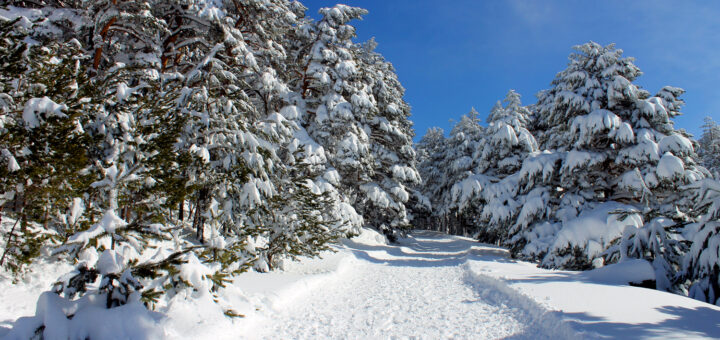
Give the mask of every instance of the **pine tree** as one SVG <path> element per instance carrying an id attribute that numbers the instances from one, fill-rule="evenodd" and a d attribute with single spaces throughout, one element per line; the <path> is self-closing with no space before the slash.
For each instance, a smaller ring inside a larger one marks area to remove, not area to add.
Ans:
<path id="1" fill-rule="evenodd" d="M 641 72 L 629 58 L 622 58 L 622 51 L 611 45 L 603 47 L 593 42 L 575 47 L 577 53 L 571 54 L 569 66 L 557 75 L 552 88 L 539 94 L 537 106 L 537 128 L 541 149 L 549 149 L 550 153 L 528 158 L 521 171 L 522 182 L 529 182 L 541 177 L 544 184 L 541 190 L 532 192 L 534 204 L 527 204 L 520 215 L 522 221 L 516 229 L 525 229 L 525 241 L 514 238 L 520 245 L 535 239 L 545 246 L 533 245 L 525 246 L 527 257 L 540 256 L 545 267 L 587 268 L 592 260 L 613 242 L 620 242 L 621 233 L 609 230 L 597 231 L 605 236 L 596 240 L 575 240 L 570 243 L 547 244 L 549 240 L 539 241 L 549 235 L 561 236 L 563 223 L 579 216 L 581 212 L 607 208 L 613 205 L 629 214 L 641 212 L 647 222 L 662 215 L 676 222 L 664 225 L 667 232 L 647 232 L 665 239 L 656 241 L 661 244 L 671 238 L 673 226 L 683 224 L 687 217 L 675 212 L 688 206 L 689 201 L 680 194 L 680 186 L 704 178 L 708 174 L 696 165 L 694 149 L 687 135 L 673 127 L 672 118 L 678 115 L 682 102 L 678 97 L 683 92 L 680 88 L 666 87 L 653 96 L 632 83 Z M 658 262 L 657 272 L 664 272 L 668 282 L 674 273 Z M 677 255 L 666 258 L 673 270 L 677 269 Z M 546 225 L 537 224 L 537 231 L 531 231 L 533 222 L 547 221 Z M 599 243 L 600 247 L 588 248 L 593 241 Z M 649 223 L 648 228 L 656 228 L 659 224 Z"/>
<path id="2" fill-rule="evenodd" d="M 435 199 L 441 196 L 441 187 L 444 176 L 442 164 L 446 142 L 443 129 L 437 127 L 433 127 L 428 129 L 426 133 L 415 146 L 417 156 L 418 168 L 422 181 L 416 188 L 419 198 L 419 206 L 412 208 L 415 215 L 413 224 L 426 229 L 433 229 L 438 228 L 439 221 L 434 217 L 434 210 L 439 207 L 439 202 Z"/>
<path id="3" fill-rule="evenodd" d="M 717 305 L 720 304 L 720 261 L 718 261 L 718 254 L 720 250 L 720 182 L 712 179 L 705 179 L 692 184 L 689 189 L 696 203 L 694 208 L 698 215 L 697 222 L 688 225 L 686 229 L 697 230 L 690 239 L 692 242 L 689 250 L 685 256 L 679 278 L 690 282 L 688 295 L 693 298 Z"/>
<path id="4" fill-rule="evenodd" d="M 720 126 L 709 117 L 705 117 L 703 127 L 702 125 L 703 132 L 699 141 L 698 155 L 701 161 L 702 165 L 708 169 L 713 175 L 715 179 L 720 178 Z"/>
<path id="5" fill-rule="evenodd" d="M 312 181 L 313 174 L 310 170 L 311 165 L 303 160 L 297 151 L 295 162 L 280 184 L 278 190 L 279 194 L 270 199 L 269 209 L 273 210 L 272 217 L 272 223 L 268 223 L 263 233 L 267 240 L 267 244 L 261 251 L 261 262 L 267 264 L 267 269 L 271 270 L 278 267 L 283 258 L 294 259 L 317 256 L 323 251 L 331 250 L 330 245 L 336 242 L 339 238 L 347 235 L 349 221 L 342 220 L 343 216 L 337 216 L 334 210 L 338 203 L 331 191 L 324 191 Z"/>
<path id="6" fill-rule="evenodd" d="M 22 265 L 30 262 L 39 255 L 40 248 L 50 236 L 56 240 L 72 232 L 78 225 L 77 207 L 79 198 L 89 185 L 88 176 L 82 172 L 88 167 L 89 156 L 87 150 L 90 141 L 82 126 L 87 117 L 88 106 L 83 97 L 88 88 L 79 88 L 78 83 L 84 82 L 82 70 L 78 68 L 81 51 L 77 43 L 72 41 L 66 44 L 52 44 L 45 47 L 29 46 L 23 42 L 25 35 L 15 31 L 14 22 L 2 22 L 0 49 L 7 51 L 1 72 L 2 123 L 0 129 L 0 152 L 2 156 L 0 163 L 0 186 L 3 196 L 0 200 L 0 207 L 18 221 L 20 229 L 13 228 L 7 237 L 5 253 L 10 256 L 8 264 L 13 271 L 20 271 Z M 41 227 L 31 223 L 39 223 Z"/>
<path id="7" fill-rule="evenodd" d="M 416 169 L 415 151 L 412 147 L 412 139 L 414 135 L 409 117 L 411 108 L 403 99 L 404 89 L 398 80 L 392 65 L 374 50 L 376 43 L 372 40 L 363 45 L 354 47 L 353 52 L 357 54 L 360 82 L 369 85 L 372 98 L 376 102 L 361 119 L 365 130 L 369 129 L 370 153 L 374 162 L 369 183 L 364 183 L 359 188 L 366 196 L 358 196 L 354 204 L 369 225 L 378 226 L 387 233 L 396 237 L 395 233 L 410 227 L 406 204 L 410 201 L 411 194 L 408 187 L 420 182 L 420 176 Z"/>
<path id="8" fill-rule="evenodd" d="M 357 186 L 349 183 L 363 183 L 368 181 L 373 162 L 369 150 L 369 137 L 360 124 L 360 117 L 375 105 L 374 99 L 369 96 L 367 90 L 357 77 L 357 63 L 353 60 L 351 39 L 354 35 L 354 29 L 348 22 L 359 17 L 367 12 L 362 9 L 340 5 L 335 7 L 321 9 L 320 14 L 324 17 L 316 23 L 312 46 L 309 52 L 306 70 L 300 92 L 305 100 L 308 112 L 305 123 L 306 128 L 311 137 L 327 150 L 329 161 L 341 176 L 343 194 L 349 197 L 357 196 Z"/>
<path id="9" fill-rule="evenodd" d="M 483 142 L 478 151 L 479 157 L 477 172 L 484 175 L 491 182 L 482 190 L 482 204 L 474 209 L 479 212 L 478 224 L 485 227 L 480 228 L 478 237 L 482 241 L 492 243 L 505 242 L 508 238 L 509 229 L 516 219 L 522 205 L 519 199 L 519 174 L 520 166 L 529 154 L 537 151 L 538 147 L 534 137 L 527 128 L 530 122 L 531 114 L 529 110 L 521 105 L 520 95 L 511 89 L 507 94 L 503 106 L 499 103 L 493 109 L 488 117 L 488 126 L 484 131 Z"/>
<path id="10" fill-rule="evenodd" d="M 306 112 L 301 119 L 301 126 L 306 129 L 310 138 L 322 148 L 329 164 L 328 171 L 337 175 L 336 187 L 341 195 L 364 217 L 365 223 L 393 235 L 393 229 L 408 226 L 407 212 L 404 203 L 410 198 L 404 184 L 419 180 L 414 165 L 414 152 L 411 147 L 410 126 L 408 119 L 409 108 L 402 98 L 403 89 L 397 80 L 391 65 L 374 52 L 370 43 L 364 47 L 353 44 L 354 28 L 347 23 L 353 19 L 358 19 L 367 12 L 363 9 L 339 5 L 332 8 L 321 8 L 322 19 L 312 25 L 302 26 L 297 34 L 306 45 L 297 48 L 308 53 L 298 57 L 301 78 L 293 82 L 300 96 L 297 100 L 297 105 Z"/>
<path id="11" fill-rule="evenodd" d="M 473 108 L 469 113 L 461 117 L 460 121 L 454 126 L 446 143 L 446 150 L 442 162 L 443 166 L 444 180 L 439 187 L 442 194 L 438 199 L 438 204 L 434 204 L 434 212 L 441 218 L 441 223 L 447 232 L 455 234 L 468 234 L 475 231 L 470 229 L 473 224 L 472 220 L 476 215 L 473 207 L 478 205 L 476 201 L 480 199 L 481 191 L 490 182 L 487 178 L 477 172 L 479 151 L 482 142 L 483 128 L 480 124 L 479 114 Z"/>

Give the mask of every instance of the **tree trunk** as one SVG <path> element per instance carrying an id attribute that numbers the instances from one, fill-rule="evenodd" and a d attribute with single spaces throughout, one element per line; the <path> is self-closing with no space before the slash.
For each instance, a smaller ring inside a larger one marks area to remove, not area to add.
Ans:
<path id="1" fill-rule="evenodd" d="M 181 200 L 179 204 L 179 208 L 178 218 L 181 223 L 184 219 L 184 200 Z"/>
<path id="2" fill-rule="evenodd" d="M 0 260 L 0 265 L 1 267 L 4 263 L 5 258 L 7 254 L 11 247 L 12 238 L 14 234 L 15 229 L 17 225 L 20 220 L 16 220 L 16 221 L 11 230 L 6 241 L 5 248 L 5 249 Z"/>
<path id="3" fill-rule="evenodd" d="M 202 243 L 204 243 L 204 218 L 203 213 L 206 207 L 206 202 L 208 197 L 209 191 L 206 187 L 199 190 L 198 195 L 197 201 L 195 209 L 195 219 L 196 235 L 198 240 Z"/>

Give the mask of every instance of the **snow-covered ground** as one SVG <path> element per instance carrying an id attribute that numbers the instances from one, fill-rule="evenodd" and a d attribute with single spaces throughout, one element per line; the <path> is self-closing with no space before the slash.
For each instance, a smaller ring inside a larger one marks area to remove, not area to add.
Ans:
<path id="1" fill-rule="evenodd" d="M 720 308 L 681 296 L 626 285 L 627 280 L 638 281 L 647 277 L 653 270 L 641 260 L 602 268 L 589 272 L 552 271 L 536 268 L 534 264 L 511 260 L 504 249 L 479 244 L 470 239 L 431 232 L 415 232 L 397 245 L 386 245 L 381 236 L 371 231 L 364 231 L 360 237 L 344 241 L 336 253 L 328 253 L 322 258 L 287 264 L 283 272 L 243 274 L 216 297 L 220 304 L 213 303 L 208 296 L 177 297 L 161 311 L 167 315 L 154 321 L 167 338 L 180 339 L 279 339 L 315 339 L 322 338 L 374 339 L 511 338 L 515 339 L 614 338 L 720 338 Z M 51 277 L 68 268 L 41 267 L 42 271 L 29 277 L 25 282 L 11 283 L 7 277 L 0 278 L 0 336 L 7 334 L 17 318 L 33 314 L 36 297 L 53 282 Z M 232 319 L 221 315 L 221 305 L 246 316 Z"/>

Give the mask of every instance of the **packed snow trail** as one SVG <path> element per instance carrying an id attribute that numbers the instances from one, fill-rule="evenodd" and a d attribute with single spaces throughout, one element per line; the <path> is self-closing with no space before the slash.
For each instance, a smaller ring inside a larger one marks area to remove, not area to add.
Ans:
<path id="1" fill-rule="evenodd" d="M 472 273 L 466 263 L 469 257 L 503 252 L 502 250 L 485 247 L 477 249 L 478 243 L 462 238 L 454 238 L 430 232 L 418 232 L 401 241 L 400 246 L 368 245 L 346 240 L 346 245 L 358 259 L 346 273 L 312 289 L 309 293 L 286 306 L 265 324 L 257 328 L 257 338 L 278 339 L 316 339 L 321 338 L 344 339 L 406 338 L 415 339 L 451 339 L 536 338 L 568 338 L 574 335 L 569 328 L 554 320 L 553 316 L 527 298 L 516 293 L 500 281 Z"/>

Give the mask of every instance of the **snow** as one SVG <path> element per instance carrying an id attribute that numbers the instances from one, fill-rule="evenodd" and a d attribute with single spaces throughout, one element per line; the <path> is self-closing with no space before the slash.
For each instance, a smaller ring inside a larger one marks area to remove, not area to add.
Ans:
<path id="1" fill-rule="evenodd" d="M 555 170 L 555 163 L 559 157 L 558 153 L 553 153 L 546 150 L 542 152 L 533 152 L 524 161 L 520 173 L 520 177 L 524 179 L 533 180 L 538 177 L 542 180 L 548 180 Z"/>
<path id="2" fill-rule="evenodd" d="M 21 169 L 14 156 L 9 150 L 5 149 L 3 149 L 1 153 L 3 157 L 7 158 L 8 166 L 8 172 L 13 172 L 17 171 Z"/>
<path id="3" fill-rule="evenodd" d="M 67 116 L 61 111 L 67 110 L 67 106 L 63 104 L 58 104 L 47 97 L 40 98 L 32 98 L 26 103 L 23 112 L 22 117 L 27 127 L 31 129 L 38 127 L 44 119 L 54 116 L 62 118 Z"/>
<path id="4" fill-rule="evenodd" d="M 573 150 L 568 152 L 564 161 L 562 168 L 563 172 L 571 173 L 580 168 L 587 168 L 595 166 L 595 165 L 604 161 L 606 156 L 601 153 L 589 152 Z"/>
<path id="5" fill-rule="evenodd" d="M 637 213 L 631 213 L 624 220 L 617 214 L 612 213 L 616 211 L 635 211 L 634 207 L 611 201 L 600 204 L 593 209 L 586 208 L 577 218 L 569 219 L 561 223 L 560 228 L 549 247 L 536 246 L 540 249 L 547 249 L 551 252 L 542 260 L 545 265 L 561 263 L 567 259 L 564 257 L 556 256 L 553 252 L 577 246 L 586 250 L 588 258 L 592 259 L 599 255 L 613 241 L 622 236 L 625 227 L 633 227 L 637 228 L 643 225 L 642 217 Z M 531 240 L 531 242 L 544 242 L 544 240 Z"/>
<path id="6" fill-rule="evenodd" d="M 459 203 L 461 209 L 470 202 L 471 199 L 482 192 L 484 187 L 488 182 L 487 178 L 482 175 L 473 175 L 454 184 L 451 189 L 452 201 Z"/>
<path id="7" fill-rule="evenodd" d="M 116 215 L 115 211 L 110 209 L 105 212 L 100 222 L 92 226 L 89 230 L 73 234 L 67 241 L 70 244 L 76 243 L 87 244 L 91 239 L 101 235 L 105 232 L 110 233 L 114 233 L 119 228 L 126 226 L 128 222 L 126 222 Z"/>
<path id="8" fill-rule="evenodd" d="M 612 112 L 602 109 L 595 110 L 586 115 L 576 117 L 572 120 L 571 127 L 571 131 L 579 133 L 579 139 L 577 143 L 579 146 L 584 145 L 592 141 L 594 135 L 608 130 L 613 131 L 621 127 L 621 119 Z"/>
<path id="9" fill-rule="evenodd" d="M 68 217 L 68 221 L 67 221 L 69 225 L 75 225 L 78 221 L 85 209 L 84 202 L 80 197 L 74 197 L 72 203 L 69 213 Z"/>
<path id="10" fill-rule="evenodd" d="M 582 278 L 583 280 L 614 285 L 622 285 L 630 282 L 639 283 L 648 280 L 655 280 L 655 273 L 653 267 L 649 262 L 639 259 L 631 259 L 619 263 L 607 266 L 600 266 L 599 268 L 589 271 L 578 273 L 578 277 Z"/>
<path id="11" fill-rule="evenodd" d="M 286 106 L 281 109 L 279 113 L 286 119 L 288 120 L 292 120 L 299 119 L 300 115 L 300 112 L 296 106 L 292 105 L 288 106 Z"/>
<path id="12" fill-rule="evenodd" d="M 666 136 L 661 139 L 659 143 L 660 152 L 664 153 L 669 152 L 680 155 L 683 154 L 691 154 L 694 150 L 691 141 L 687 138 L 679 134 L 671 134 L 673 135 Z"/>
<path id="13" fill-rule="evenodd" d="M 121 254 L 111 249 L 107 249 L 109 250 L 104 250 L 97 261 L 97 267 L 99 272 L 104 275 L 112 273 L 120 273 L 124 266 L 124 259 Z"/>
<path id="14" fill-rule="evenodd" d="M 374 203 L 374 205 L 380 208 L 387 208 L 395 204 L 391 197 L 378 185 L 374 183 L 368 183 L 360 186 L 360 190 L 365 193 L 370 200 Z"/>
<path id="15" fill-rule="evenodd" d="M 12 328 L 15 321 L 18 317 L 34 314 L 38 298 L 42 292 L 49 289 L 60 276 L 72 270 L 72 265 L 65 263 L 58 263 L 43 261 L 39 263 L 35 264 L 34 270 L 31 272 L 19 282 L 14 282 L 10 273 L 5 272 L 0 269 L 0 293 L 2 302 L 0 305 L 0 339 Z M 3 225 L 7 227 L 6 218 L 3 218 Z"/>
<path id="16" fill-rule="evenodd" d="M 519 141 L 515 131 L 512 126 L 503 123 L 499 123 L 501 124 L 499 128 L 496 133 L 492 137 L 492 139 L 495 144 L 499 144 L 504 143 L 511 146 L 517 145 Z"/>
<path id="17" fill-rule="evenodd" d="M 188 339 L 367 338 L 439 339 L 460 338 L 570 339 L 585 338 L 658 338 L 669 339 L 718 338 L 720 329 L 717 324 L 720 308 L 674 294 L 630 286 L 627 282 L 641 282 L 654 276 L 652 266 L 643 260 L 630 260 L 585 272 L 538 269 L 534 264 L 511 259 L 506 249 L 477 243 L 473 239 L 425 231 L 412 232 L 397 244 L 388 244 L 383 236 L 373 230 L 363 229 L 357 237 L 344 241 L 332 252 L 324 252 L 320 258 L 283 263 L 284 270 L 266 273 L 250 272 L 239 275 L 229 284 L 213 294 L 201 291 L 183 290 L 158 312 L 148 312 L 136 299 L 121 307 L 105 309 L 102 295 L 81 303 L 62 301 L 53 293 L 43 293 L 58 275 L 70 267 L 42 265 L 24 281 L 14 284 L 5 276 L 0 277 L 0 336 L 9 339 L 28 338 L 42 319 L 47 324 L 56 323 L 44 338 L 141 339 Z M 222 312 L 229 309 L 245 317 L 227 318 Z M 15 318 L 33 313 L 33 302 L 39 300 L 34 317 Z M 63 316 L 79 306 L 71 320 Z M 188 269 L 194 276 L 202 271 Z"/>
<path id="18" fill-rule="evenodd" d="M 590 272 L 581 272 L 546 270 L 540 269 L 529 263 L 509 261 L 486 261 L 471 262 L 472 269 L 485 275 L 500 279 L 516 291 L 531 297 L 546 309 L 551 310 L 569 326 L 581 334 L 578 338 L 667 339 L 705 339 L 720 337 L 720 329 L 716 321 L 720 315 L 720 308 L 702 302 L 677 295 L 650 289 L 629 286 L 623 283 L 637 279 L 636 271 L 646 272 L 652 269 L 638 262 L 626 265 L 620 264 L 607 266 Z"/>
<path id="19" fill-rule="evenodd" d="M 623 122 L 618 129 L 614 131 L 611 135 L 617 141 L 623 143 L 629 143 L 635 140 L 635 135 L 632 128 L 630 124 Z"/>
<path id="20" fill-rule="evenodd" d="M 632 192 L 644 192 L 648 190 L 645 182 L 639 169 L 636 168 L 628 171 L 621 176 L 618 182 L 618 187 L 628 190 Z"/>
<path id="21" fill-rule="evenodd" d="M 673 179 L 677 177 L 682 177 L 684 170 L 684 164 L 682 160 L 671 153 L 667 151 L 661 158 L 657 166 L 656 173 L 659 179 Z"/>
<path id="22" fill-rule="evenodd" d="M 79 339 L 155 339 L 162 337 L 162 330 L 156 322 L 161 317 L 159 313 L 150 312 L 138 301 L 134 301 L 120 307 L 109 309 L 104 308 L 104 299 L 93 299 L 88 306 L 78 309 L 79 302 L 69 303 L 52 292 L 46 292 L 41 295 L 37 305 L 36 318 L 22 318 L 16 323 L 16 327 L 4 338 L 22 340 L 31 338 L 36 328 L 41 324 L 47 325 L 42 334 L 44 339 L 52 340 Z M 70 319 L 66 318 L 67 313 L 74 316 Z"/>

